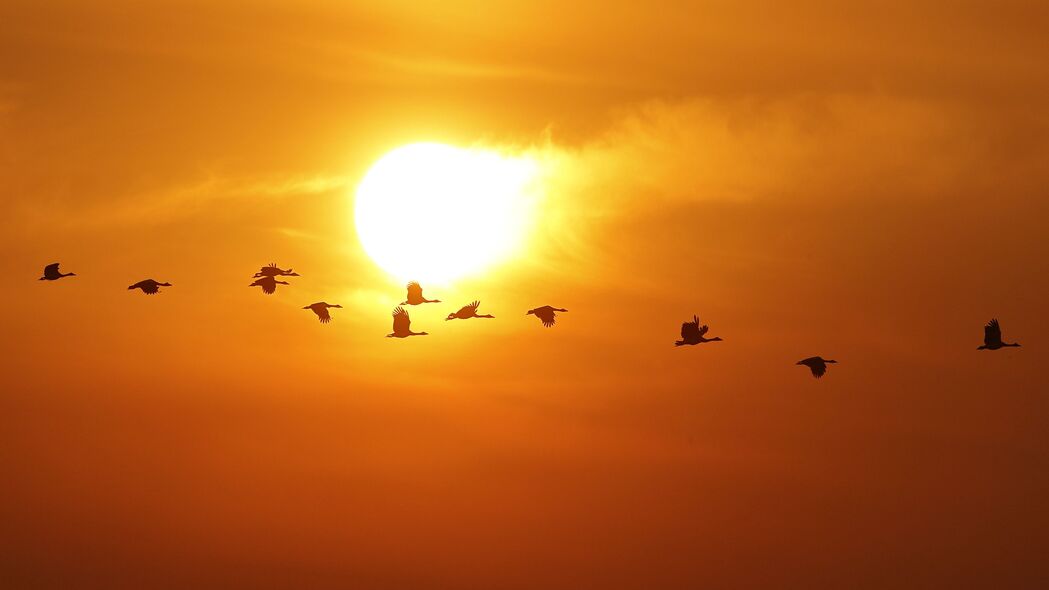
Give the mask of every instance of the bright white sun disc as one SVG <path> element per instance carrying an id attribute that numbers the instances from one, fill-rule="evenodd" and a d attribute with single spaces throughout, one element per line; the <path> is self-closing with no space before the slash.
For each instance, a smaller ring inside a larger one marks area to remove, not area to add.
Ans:
<path id="1" fill-rule="evenodd" d="M 530 214 L 531 202 L 527 188 L 535 173 L 535 165 L 530 159 L 509 157 L 496 152 L 477 149 L 464 149 L 436 143 L 417 143 L 390 151 L 371 167 L 357 188 L 354 214 L 356 229 L 365 251 L 384 270 L 402 280 L 444 282 L 478 272 L 509 255 L 521 242 Z"/>

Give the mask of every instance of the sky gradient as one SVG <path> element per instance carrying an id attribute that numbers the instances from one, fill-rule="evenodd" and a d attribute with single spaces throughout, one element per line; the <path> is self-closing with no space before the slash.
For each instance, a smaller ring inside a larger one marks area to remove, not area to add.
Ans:
<path id="1" fill-rule="evenodd" d="M 617 7 L 604 2 L 265 2 L 14 2 L 0 5 L 0 269 L 8 281 L 0 292 L 0 471 L 0 574 L 12 588 L 764 588 L 1039 587 L 1049 584 L 1049 469 L 1047 346 L 1038 339 L 1049 332 L 1049 7 L 1025 3 L 767 3 L 746 2 Z M 444 304 L 411 308 L 413 326 L 432 335 L 402 341 L 384 338 L 404 286 L 367 258 L 354 231 L 353 190 L 371 165 L 391 149 L 421 140 L 488 149 L 542 162 L 542 195 L 530 234 L 521 250 L 484 273 L 425 289 Z M 256 268 L 272 261 L 302 274 L 270 298 L 247 286 Z M 696 312 L 725 342 L 675 349 L 680 324 Z M 979 353 L 983 324 L 994 316 L 1022 348 Z M 443 316 L 476 298 L 496 320 L 444 323 Z M 523 312 L 545 303 L 569 309 L 549 331 Z M 840 361 L 818 382 L 794 361 L 817 354 Z M 148 276 L 175 285 L 154 298 L 125 288 Z M 344 305 L 323 326 L 302 306 L 321 300 Z M 55 260 L 79 276 L 51 283 L 34 280 Z"/>

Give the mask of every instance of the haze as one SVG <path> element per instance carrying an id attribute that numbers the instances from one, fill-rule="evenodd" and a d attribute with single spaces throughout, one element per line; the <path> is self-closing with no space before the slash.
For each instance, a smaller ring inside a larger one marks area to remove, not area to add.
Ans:
<path id="1" fill-rule="evenodd" d="M 1047 348 L 1049 284 L 1049 7 L 1032 3 L 715 3 L 497 2 L 33 2 L 9 0 L 0 7 L 0 348 L 0 542 L 5 588 L 821 588 L 1044 587 L 1049 581 L 1049 469 Z M 481 273 L 425 288 L 444 303 L 411 308 L 413 326 L 430 337 L 384 339 L 405 286 L 366 256 L 354 229 L 353 193 L 370 166 L 390 150 L 420 141 L 531 156 L 542 164 L 543 197 L 523 249 Z M 272 261 L 303 275 L 269 298 L 248 287 L 252 271 Z M 680 323 L 696 313 L 725 342 L 675 349 Z M 994 316 L 1023 348 L 979 352 L 983 324 Z M 446 323 L 443 316 L 476 299 L 497 319 Z M 818 382 L 794 361 L 817 353 L 841 362 Z M 547 303 L 568 309 L 549 330 L 524 311 Z M 174 284 L 152 298 L 125 289 L 147 276 Z M 317 300 L 343 304 L 325 326 L 302 307 Z M 37 282 L 42 266 L 58 261 L 77 278 Z"/>

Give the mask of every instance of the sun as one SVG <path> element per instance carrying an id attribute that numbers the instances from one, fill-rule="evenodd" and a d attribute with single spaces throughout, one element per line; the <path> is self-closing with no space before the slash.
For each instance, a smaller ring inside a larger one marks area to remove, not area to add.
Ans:
<path id="1" fill-rule="evenodd" d="M 371 167 L 357 188 L 354 210 L 356 231 L 367 254 L 384 270 L 399 279 L 445 283 L 464 276 L 479 273 L 495 263 L 507 259 L 522 243 L 529 225 L 534 201 L 530 193 L 536 171 L 535 161 L 525 157 L 510 157 L 494 151 L 432 143 L 417 143 L 398 148 L 386 154 Z"/>

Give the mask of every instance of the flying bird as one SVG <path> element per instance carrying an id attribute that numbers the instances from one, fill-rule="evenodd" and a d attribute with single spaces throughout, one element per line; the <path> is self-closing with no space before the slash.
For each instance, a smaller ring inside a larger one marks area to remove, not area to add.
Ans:
<path id="1" fill-rule="evenodd" d="M 401 305 L 416 305 L 424 303 L 439 303 L 441 300 L 430 300 L 423 297 L 423 291 L 419 283 L 412 281 L 407 284 L 407 300 L 402 302 Z"/>
<path id="2" fill-rule="evenodd" d="M 410 327 L 411 321 L 408 313 L 402 307 L 398 306 L 392 311 L 393 321 L 393 332 L 387 335 L 387 337 L 405 338 L 410 336 L 423 335 L 429 335 L 425 332 L 411 332 Z"/>
<path id="3" fill-rule="evenodd" d="M 692 345 L 709 342 L 722 341 L 722 338 L 718 337 L 707 339 L 705 335 L 709 329 L 709 325 L 700 325 L 698 316 L 694 315 L 693 320 L 688 322 L 684 322 L 681 327 L 681 340 L 675 342 L 675 346 Z"/>
<path id="4" fill-rule="evenodd" d="M 168 287 L 172 286 L 170 283 L 157 281 L 152 279 L 145 279 L 128 287 L 128 290 L 141 289 L 144 294 L 151 295 L 158 293 L 160 287 Z"/>
<path id="5" fill-rule="evenodd" d="M 261 267 L 259 272 L 255 273 L 254 278 L 264 277 L 289 276 L 300 276 L 291 269 L 285 270 L 279 268 L 274 262 L 269 265 Z"/>
<path id="6" fill-rule="evenodd" d="M 320 323 L 328 323 L 331 321 L 331 317 L 328 311 L 328 308 L 340 308 L 343 306 L 336 304 L 329 304 L 325 302 L 318 302 L 302 308 L 304 309 L 308 309 L 314 312 L 318 316 Z"/>
<path id="7" fill-rule="evenodd" d="M 38 280 L 46 280 L 50 281 L 57 280 L 64 277 L 71 276 L 77 276 L 73 273 L 61 273 L 59 270 L 59 263 L 53 263 L 45 266 L 43 276 Z"/>
<path id="8" fill-rule="evenodd" d="M 992 319 L 984 328 L 984 345 L 979 346 L 977 350 L 997 350 L 1003 347 L 1020 347 L 1020 343 L 1004 343 L 1002 340 L 1001 328 L 997 319 Z"/>
<path id="9" fill-rule="evenodd" d="M 797 362 L 796 365 L 803 365 L 809 368 L 815 378 L 820 378 L 827 372 L 827 364 L 838 362 L 835 360 L 829 360 L 816 356 L 814 357 L 810 357 Z"/>
<path id="10" fill-rule="evenodd" d="M 290 284 L 286 282 L 277 280 L 271 276 L 265 276 L 254 281 L 249 287 L 260 286 L 265 294 L 272 294 L 275 292 L 277 284 L 288 285 Z"/>
<path id="11" fill-rule="evenodd" d="M 556 320 L 556 316 L 555 312 L 567 312 L 567 309 L 557 308 L 547 305 L 548 306 L 537 307 L 526 312 L 526 315 L 534 315 L 541 320 L 542 324 L 546 327 L 552 327 Z"/>
<path id="12" fill-rule="evenodd" d="M 470 304 L 461 308 L 455 313 L 448 314 L 445 320 L 459 319 L 482 318 L 494 318 L 494 316 L 489 314 L 481 315 L 476 314 L 480 303 L 479 301 L 475 301 Z"/>

